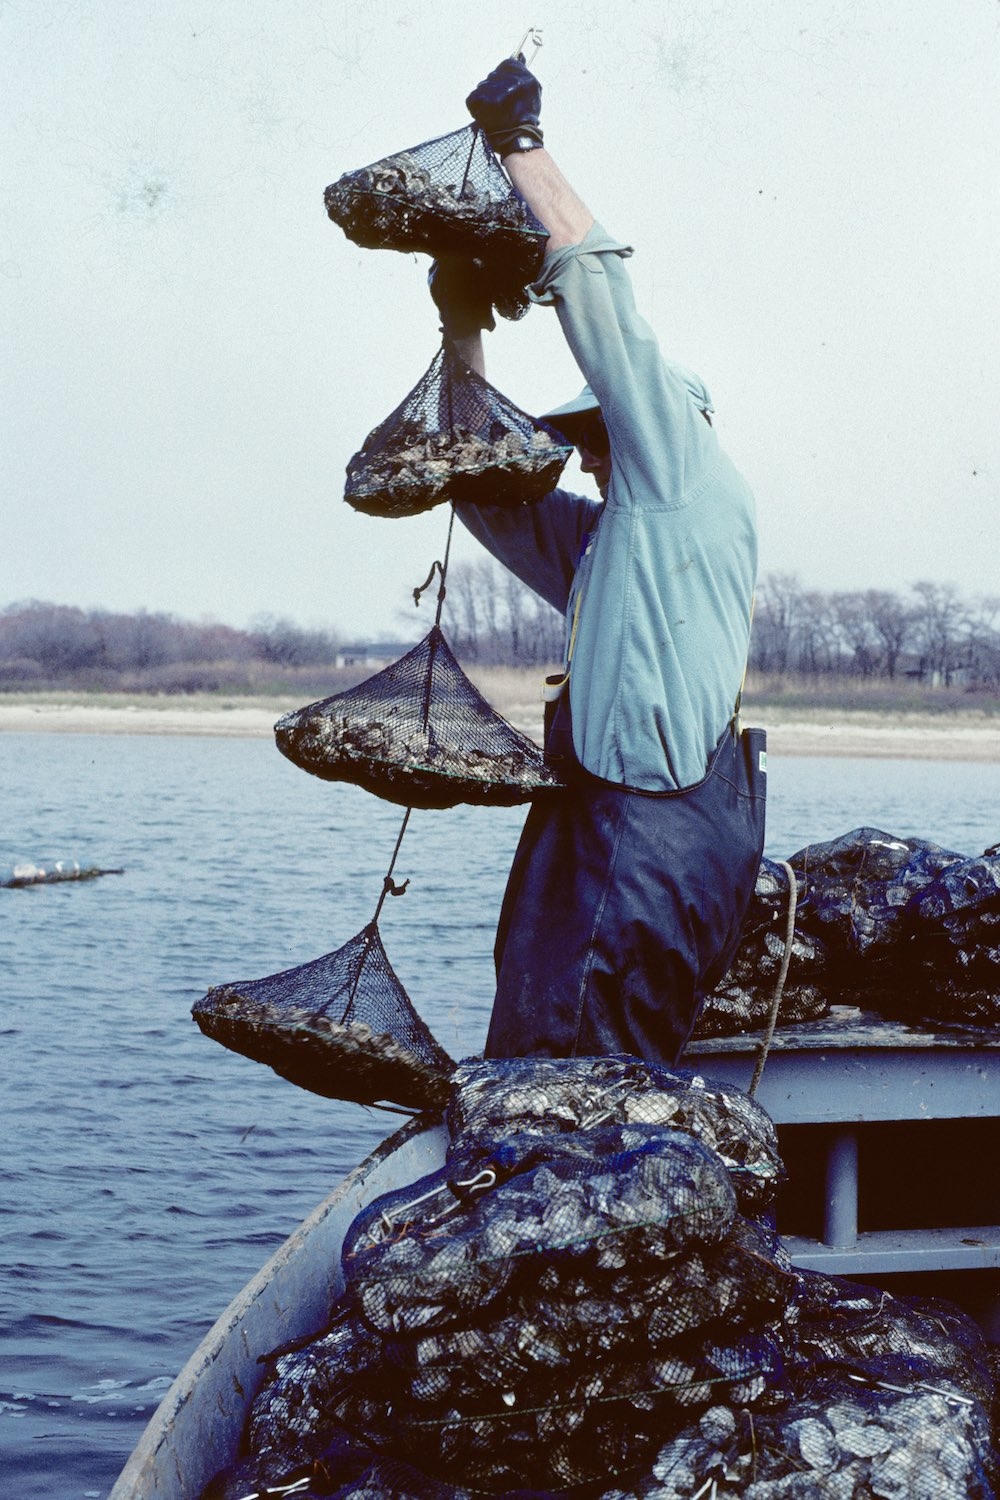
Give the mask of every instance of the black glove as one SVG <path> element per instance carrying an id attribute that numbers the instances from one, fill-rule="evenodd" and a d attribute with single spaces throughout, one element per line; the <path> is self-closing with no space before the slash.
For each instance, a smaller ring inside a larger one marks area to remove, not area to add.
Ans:
<path id="1" fill-rule="evenodd" d="M 527 142 L 539 147 L 544 140 L 539 122 L 541 102 L 541 86 L 525 64 L 523 56 L 505 59 L 466 99 L 467 106 L 474 119 L 484 131 L 491 147 L 501 158 L 512 149 L 530 149 Z M 513 144 L 520 140 L 527 144 L 517 147 Z"/>
<path id="2" fill-rule="evenodd" d="M 482 330 L 492 331 L 495 327 L 490 290 L 482 266 L 473 258 L 454 255 L 442 257 L 432 263 L 428 276 L 428 284 L 431 296 L 441 315 L 441 330 L 446 339 L 460 339 L 470 337 Z"/>

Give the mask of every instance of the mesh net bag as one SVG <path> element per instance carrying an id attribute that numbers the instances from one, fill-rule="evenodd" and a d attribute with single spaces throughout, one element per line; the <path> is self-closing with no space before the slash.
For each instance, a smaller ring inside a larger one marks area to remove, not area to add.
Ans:
<path id="1" fill-rule="evenodd" d="M 789 901 L 789 878 L 782 866 L 765 857 L 762 861 L 734 960 L 725 978 L 707 998 L 693 1034 L 696 1039 L 744 1034 L 764 1027 L 769 1019 L 773 998 L 784 960 L 786 923 Z M 777 1023 L 795 1024 L 818 1019 L 829 1012 L 827 985 L 829 959 L 825 943 L 801 930 L 796 922 Z"/>
<path id="2" fill-rule="evenodd" d="M 754 1216 L 768 1207 L 784 1174 L 774 1124 L 764 1110 L 741 1090 L 682 1069 L 673 1071 L 629 1056 L 562 1059 L 537 1058 L 463 1061 L 456 1069 L 446 1117 L 452 1139 L 464 1150 L 474 1145 L 485 1154 L 516 1131 L 551 1136 L 601 1123 L 668 1126 L 689 1133 L 719 1155 L 729 1171 L 741 1211 Z"/>
<path id="3" fill-rule="evenodd" d="M 540 270 L 548 234 L 512 186 L 480 130 L 472 125 L 343 175 L 324 191 L 328 215 L 354 243 L 366 248 L 387 248 L 405 252 L 424 251 L 434 256 L 461 254 L 480 259 L 488 273 L 496 309 L 504 318 L 518 318 L 528 309 L 524 289 Z"/>
<path id="4" fill-rule="evenodd" d="M 271 1066 L 278 1074 L 301 1087 L 325 1097 L 368 1103 L 389 1100 L 413 1109 L 440 1109 L 447 1100 L 453 1063 L 424 1024 L 391 967 L 374 921 L 341 949 L 303 965 L 264 978 L 214 987 L 193 1006 L 192 1015 L 203 1032 L 232 1050 Z"/>
<path id="5" fill-rule="evenodd" d="M 894 1010 L 909 1019 L 923 1019 L 939 1024 L 993 1027 L 1000 1023 L 1000 855 L 985 854 L 977 858 L 955 861 L 912 897 L 908 906 L 907 986 L 900 989 Z"/>
<path id="6" fill-rule="evenodd" d="M 514 505 L 540 500 L 555 487 L 572 449 L 555 430 L 529 416 L 462 361 L 449 344 L 444 344 L 419 382 L 389 416 L 372 431 L 348 463 L 345 500 L 355 509 L 370 515 L 394 518 L 416 515 L 448 501 Z"/>
<path id="7" fill-rule="evenodd" d="M 908 1361 L 925 1379 L 946 1378 L 957 1382 L 967 1395 L 987 1408 L 991 1405 L 994 1383 L 984 1336 L 977 1324 L 957 1307 L 941 1299 L 899 1297 L 848 1280 L 811 1271 L 796 1271 L 795 1313 L 788 1343 L 789 1366 L 797 1378 L 810 1379 L 817 1370 L 827 1366 L 848 1369 L 863 1377 L 891 1360 Z"/>
<path id="8" fill-rule="evenodd" d="M 365 1394 L 345 1396 L 336 1417 L 390 1455 L 419 1463 L 435 1477 L 493 1493 L 593 1485 L 634 1470 L 653 1449 L 657 1435 L 724 1392 L 737 1403 L 758 1403 L 780 1383 L 781 1354 L 773 1332 L 795 1283 L 773 1237 L 736 1215 L 734 1191 L 721 1158 L 689 1135 L 658 1126 L 603 1126 L 547 1137 L 512 1137 L 496 1153 L 500 1175 L 477 1196 L 466 1179 L 449 1185 L 448 1169 L 372 1204 L 353 1225 L 344 1244 L 345 1304 L 382 1338 L 380 1387 L 392 1416 L 382 1424 Z M 746 1271 L 738 1320 L 725 1314 L 739 1263 Z M 651 1309 L 675 1318 L 650 1337 Z M 683 1268 L 698 1265 L 692 1299 L 687 1297 Z M 717 1272 L 718 1296 L 705 1289 L 706 1264 Z M 470 1146 L 461 1169 L 482 1168 L 482 1160 Z"/>
<path id="9" fill-rule="evenodd" d="M 708 1500 L 715 1479 L 717 1495 L 752 1500 L 946 1500 L 995 1500 L 991 1479 L 989 1427 L 983 1410 L 949 1380 L 932 1389 L 890 1367 L 883 1384 L 863 1385 L 844 1374 L 827 1373 L 811 1381 L 794 1401 L 777 1411 L 748 1411 L 717 1403 L 660 1449 L 651 1466 L 651 1484 L 619 1494 L 619 1500 L 648 1496 L 654 1500 Z"/>
<path id="10" fill-rule="evenodd" d="M 905 928 L 904 910 L 914 894 L 962 856 L 920 839 L 904 838 L 863 826 L 827 843 L 809 845 L 791 857 L 789 862 L 797 875 L 801 896 L 798 913 L 802 929 L 824 940 L 833 956 L 847 960 L 876 958 L 897 943 Z"/>
<path id="11" fill-rule="evenodd" d="M 345 1238 L 342 1260 L 346 1285 L 362 1318 L 381 1333 L 452 1328 L 499 1296 L 534 1263 L 586 1265 L 595 1276 L 656 1263 L 687 1244 L 716 1244 L 731 1229 L 736 1199 L 727 1172 L 718 1157 L 689 1136 L 670 1130 L 605 1127 L 591 1134 L 589 1153 L 562 1153 L 556 1139 L 541 1160 L 483 1192 L 464 1213 L 442 1213 L 439 1175 L 415 1184 L 413 1197 L 369 1210 Z"/>
<path id="12" fill-rule="evenodd" d="M 494 712 L 463 672 L 436 624 L 424 640 L 398 661 L 356 687 L 285 715 L 274 727 L 278 748 L 299 767 L 329 781 L 350 781 L 380 797 L 407 807 L 448 808 L 462 802 L 510 807 L 561 785 L 538 746 Z"/>
<path id="13" fill-rule="evenodd" d="M 959 1500 L 963 1496 L 992 1500 L 990 1429 L 991 1376 L 982 1333 L 970 1319 L 946 1302 L 903 1299 L 843 1280 L 811 1272 L 796 1272 L 798 1288 L 780 1334 L 789 1400 L 749 1414 L 731 1403 L 714 1405 L 661 1448 L 652 1465 L 653 1495 L 691 1500 L 716 1476 L 721 1494 L 756 1500 L 834 1500 L 881 1496 L 888 1500 Z"/>

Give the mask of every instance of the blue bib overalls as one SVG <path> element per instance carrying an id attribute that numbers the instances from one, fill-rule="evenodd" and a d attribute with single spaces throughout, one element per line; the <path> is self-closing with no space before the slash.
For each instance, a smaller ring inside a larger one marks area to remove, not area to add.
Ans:
<path id="1" fill-rule="evenodd" d="M 701 781 L 680 791 L 646 792 L 603 781 L 582 768 L 572 750 L 568 692 L 562 693 L 546 735 L 546 754 L 568 780 L 568 789 L 536 801 L 529 812 L 508 881 L 496 941 L 497 992 L 486 1048 L 486 1057 L 633 1054 L 646 1060 L 675 1066 L 688 1041 L 705 998 L 726 973 L 733 958 L 763 852 L 766 772 L 764 730 L 726 726 Z"/>

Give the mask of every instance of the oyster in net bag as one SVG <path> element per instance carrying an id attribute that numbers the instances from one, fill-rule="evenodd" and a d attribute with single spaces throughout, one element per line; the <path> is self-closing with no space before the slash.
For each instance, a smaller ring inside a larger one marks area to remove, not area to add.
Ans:
<path id="1" fill-rule="evenodd" d="M 434 256 L 459 254 L 477 257 L 486 268 L 495 308 L 504 318 L 518 319 L 528 308 L 524 287 L 538 275 L 549 234 L 513 188 L 481 131 L 471 125 L 346 173 L 324 190 L 327 213 L 353 242 L 363 247 L 426 252 Z"/>
<path id="2" fill-rule="evenodd" d="M 370 433 L 348 464 L 344 500 L 359 512 L 394 519 L 418 514 L 448 501 L 511 505 L 539 501 L 555 487 L 572 448 L 551 428 L 529 416 L 460 359 L 452 347 L 445 342 L 419 382 L 389 416 Z"/>
<path id="3" fill-rule="evenodd" d="M 462 670 L 437 625 L 404 657 L 352 689 L 284 715 L 274 727 L 279 750 L 301 768 L 326 780 L 351 782 L 384 799 L 408 807 L 441 809 L 465 803 L 512 806 L 562 785 L 545 762 L 541 748 L 494 712 Z"/>
<path id="4" fill-rule="evenodd" d="M 301 1087 L 323 1096 L 365 1103 L 388 1100 L 417 1109 L 441 1108 L 447 1099 L 453 1063 L 417 1013 L 390 964 L 374 921 L 341 949 L 310 962 L 261 979 L 236 982 L 213 988 L 193 1007 L 192 1015 L 202 1031 L 228 1048 L 272 1067 L 278 1074 Z"/>

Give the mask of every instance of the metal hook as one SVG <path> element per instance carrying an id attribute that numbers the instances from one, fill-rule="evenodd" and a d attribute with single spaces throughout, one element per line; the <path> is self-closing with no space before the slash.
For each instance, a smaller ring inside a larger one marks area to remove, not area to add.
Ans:
<path id="1" fill-rule="evenodd" d="M 491 1168 L 485 1168 L 476 1177 L 466 1180 L 456 1180 L 455 1188 L 464 1190 L 469 1193 L 481 1192 L 494 1186 L 497 1179 L 497 1173 Z M 428 1220 L 428 1224 L 436 1226 L 445 1219 L 462 1210 L 464 1203 L 456 1196 L 456 1201 L 444 1209 L 435 1217 Z"/>
<path id="2" fill-rule="evenodd" d="M 465 1180 L 456 1180 L 456 1186 L 470 1192 L 479 1192 L 495 1186 L 497 1179 L 496 1171 L 492 1168 L 488 1167 L 482 1170 L 473 1178 Z"/>
<path id="3" fill-rule="evenodd" d="M 530 66 L 542 44 L 542 33 L 541 28 L 529 27 L 524 36 L 512 55 L 515 59 L 522 54 L 526 45 L 529 41 L 533 44 L 534 50 L 530 57 L 525 58 L 525 66 Z"/>

